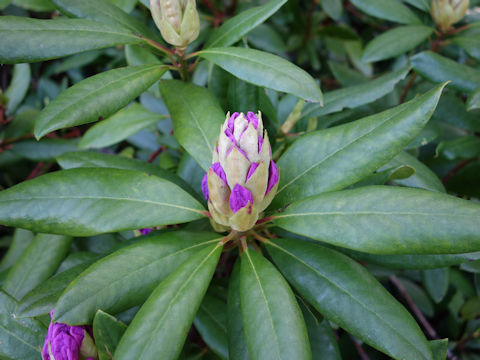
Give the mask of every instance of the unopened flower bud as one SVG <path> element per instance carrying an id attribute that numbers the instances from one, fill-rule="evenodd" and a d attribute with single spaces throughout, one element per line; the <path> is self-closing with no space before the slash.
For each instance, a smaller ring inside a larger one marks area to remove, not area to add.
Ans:
<path id="1" fill-rule="evenodd" d="M 155 23 L 159 29 L 165 41 L 175 46 L 182 47 L 186 46 L 197 38 L 200 30 L 200 23 L 195 0 L 150 0 L 151 13 Z"/>
<path id="2" fill-rule="evenodd" d="M 260 112 L 256 115 L 251 111 L 246 114 L 241 113 L 227 114 L 227 118 L 221 129 L 217 145 L 213 153 L 213 164 L 205 175 L 202 181 L 202 191 L 208 202 L 208 206 L 214 222 L 238 231 L 246 231 L 253 227 L 262 212 L 271 202 L 277 190 L 279 178 L 279 172 L 272 158 L 270 145 L 267 133 L 263 128 L 263 124 Z"/>
<path id="3" fill-rule="evenodd" d="M 469 6 L 469 0 L 431 0 L 431 7 L 430 12 L 432 17 L 439 28 L 443 32 L 449 30 L 453 24 L 461 20 L 464 16 Z"/>

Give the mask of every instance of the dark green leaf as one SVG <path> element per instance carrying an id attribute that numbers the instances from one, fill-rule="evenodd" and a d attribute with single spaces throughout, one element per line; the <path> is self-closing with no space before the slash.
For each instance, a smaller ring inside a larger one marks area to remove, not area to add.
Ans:
<path id="1" fill-rule="evenodd" d="M 443 156 L 449 160 L 453 160 L 474 158 L 480 155 L 480 140 L 478 137 L 471 135 L 464 135 L 466 136 L 459 137 L 453 140 L 445 141 L 440 142 L 436 150 L 437 155 L 439 154 Z"/>
<path id="2" fill-rule="evenodd" d="M 466 105 L 467 105 L 467 110 L 470 111 L 480 109 L 480 85 L 474 92 L 473 91 L 469 97 L 468 97 Z"/>
<path id="3" fill-rule="evenodd" d="M 166 67 L 155 65 L 142 65 L 115 69 L 95 75 L 76 84 L 62 93 L 41 112 L 35 124 L 35 136 L 39 138 L 52 131 L 63 128 L 92 122 L 106 118 L 125 106 L 157 81 L 165 73 Z"/>
<path id="4" fill-rule="evenodd" d="M 157 360 L 160 353 L 162 360 L 176 360 L 181 351 L 194 317 L 206 292 L 217 264 L 222 248 L 221 244 L 212 245 L 190 257 L 184 264 L 166 278 L 153 292 L 138 312 L 122 338 L 115 353 L 115 360 L 137 359 L 148 360 Z"/>
<path id="5" fill-rule="evenodd" d="M 56 157 L 68 152 L 77 151 L 78 149 L 78 141 L 74 139 L 41 139 L 40 141 L 32 140 L 27 140 L 16 142 L 12 147 L 12 151 L 22 157 L 31 161 L 39 162 L 40 161 L 54 162 Z"/>
<path id="6" fill-rule="evenodd" d="M 372 16 L 382 19 L 405 24 L 419 24 L 420 21 L 416 15 L 406 6 L 395 0 L 352 0 L 351 3 L 364 12 Z"/>
<path id="7" fill-rule="evenodd" d="M 435 313 L 434 309 L 434 305 L 423 288 L 411 281 L 403 278 L 399 278 L 396 280 L 400 283 L 404 290 L 412 300 L 422 313 L 429 317 L 433 317 L 434 313 Z"/>
<path id="8" fill-rule="evenodd" d="M 310 133 L 300 138 L 283 154 L 278 163 L 281 170 L 278 191 L 273 203 L 278 207 L 285 205 L 295 200 L 323 192 L 341 189 L 354 183 L 369 175 L 378 168 L 388 162 L 418 135 L 429 119 L 435 108 L 439 99 L 443 86 L 438 86 L 425 94 L 399 106 L 354 122 L 331 128 Z"/>
<path id="9" fill-rule="evenodd" d="M 13 69 L 13 73 L 11 83 L 5 92 L 5 95 L 8 101 L 7 104 L 7 115 L 12 115 L 22 101 L 26 94 L 30 85 L 31 76 L 31 72 L 29 64 L 16 64 Z"/>
<path id="10" fill-rule="evenodd" d="M 443 339 L 439 340 L 433 340 L 429 342 L 432 352 L 433 356 L 433 360 L 444 360 L 447 358 L 448 348 L 448 339 Z"/>
<path id="11" fill-rule="evenodd" d="M 439 268 L 437 269 L 424 270 L 422 273 L 423 277 L 423 283 L 427 291 L 433 300 L 437 303 L 441 302 L 445 296 L 447 292 L 449 283 L 449 268 Z"/>
<path id="12" fill-rule="evenodd" d="M 278 56 L 257 50 L 245 48 L 226 47 L 228 48 L 212 48 L 198 52 L 198 56 L 206 59 L 243 80 L 258 86 L 264 87 L 283 92 L 289 93 L 309 101 L 322 103 L 323 99 L 321 91 L 314 79 L 306 72 L 292 63 Z"/>
<path id="13" fill-rule="evenodd" d="M 403 2 L 407 3 L 425 12 L 429 12 L 430 10 L 430 1 L 428 0 L 403 0 Z"/>
<path id="14" fill-rule="evenodd" d="M 366 269 L 349 258 L 333 250 L 312 243 L 288 239 L 275 239 L 275 243 L 267 243 L 267 249 L 277 265 L 289 281 L 320 313 L 352 334 L 374 347 L 397 359 L 433 359 L 426 339 L 422 332 L 407 310 L 390 295 L 384 288 Z"/>
<path id="15" fill-rule="evenodd" d="M 469 55 L 478 60 L 480 60 L 480 40 L 479 36 L 469 35 L 471 36 L 462 36 L 454 37 L 452 40 L 453 43 L 456 44 L 464 49 Z"/>
<path id="16" fill-rule="evenodd" d="M 311 350 L 303 317 L 294 295 L 287 282 L 269 261 L 254 251 L 245 249 L 241 259 L 240 282 L 240 293 L 242 314 L 245 336 L 251 360 L 287 360 L 294 359 L 298 360 L 311 359 Z"/>
<path id="17" fill-rule="evenodd" d="M 9 247 L 8 250 L 3 257 L 0 263 L 0 270 L 3 270 L 9 268 L 15 264 L 30 244 L 34 238 L 34 234 L 27 230 L 19 229 L 15 229 L 15 230 L 12 242 Z"/>
<path id="18" fill-rule="evenodd" d="M 112 360 L 117 345 L 125 331 L 127 326 L 112 316 L 100 310 L 98 310 L 95 315 L 93 322 L 93 331 L 96 347 L 97 345 L 99 360 Z"/>
<path id="19" fill-rule="evenodd" d="M 175 80 L 166 80 L 161 82 L 160 87 L 161 93 L 172 119 L 175 135 L 177 140 L 198 163 L 206 172 L 212 163 L 212 157 L 214 146 L 225 118 L 225 116 L 215 96 L 208 90 L 199 86 Z"/>
<path id="20" fill-rule="evenodd" d="M 90 267 L 71 283 L 59 300 L 55 309 L 55 317 L 57 321 L 73 324 L 82 324 L 90 322 L 98 309 L 114 313 L 120 312 L 142 303 L 162 280 L 196 252 L 213 243 L 216 243 L 222 238 L 216 234 L 204 233 L 193 233 L 178 231 L 150 237 L 127 247 L 123 248 L 100 260 Z"/>
<path id="21" fill-rule="evenodd" d="M 480 208 L 479 204 L 443 194 L 417 189 L 383 186 L 373 186 L 316 195 L 293 203 L 282 213 L 275 216 L 275 223 L 286 230 L 342 247 L 375 254 L 437 254 L 474 252 L 480 250 L 479 224 Z"/>
<path id="22" fill-rule="evenodd" d="M 166 180 L 135 171 L 106 168 L 80 168 L 54 172 L 14 186 L 0 193 L 0 223 L 10 226 L 20 227 L 40 232 L 46 232 L 76 236 L 86 236 L 115 231 L 136 229 L 191 221 L 205 216 L 201 204 L 178 186 Z"/>
<path id="23" fill-rule="evenodd" d="M 335 20 L 339 20 L 342 14 L 342 1 L 340 0 L 321 0 L 321 5 L 323 9 L 328 15 L 330 17 Z"/>
<path id="24" fill-rule="evenodd" d="M 24 17 L 2 16 L 0 20 L 0 63 L 36 62 L 66 56 L 85 51 L 115 46 L 122 44 L 137 44 L 145 42 L 129 30 L 119 26 L 103 24 L 95 21 L 80 19 L 71 19 L 41 20 Z"/>
<path id="25" fill-rule="evenodd" d="M 12 4 L 18 6 L 27 10 L 30 10 L 38 12 L 50 12 L 55 10 L 55 7 L 51 0 L 12 0 Z"/>

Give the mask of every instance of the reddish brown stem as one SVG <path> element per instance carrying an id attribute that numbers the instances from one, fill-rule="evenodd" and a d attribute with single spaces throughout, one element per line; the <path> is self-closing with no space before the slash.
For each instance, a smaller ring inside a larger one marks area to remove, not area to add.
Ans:
<path id="1" fill-rule="evenodd" d="M 417 73 L 413 72 L 410 77 L 409 80 L 406 85 L 402 91 L 399 101 L 399 104 L 401 104 L 405 101 L 406 97 L 407 96 L 410 89 L 413 85 L 415 79 L 417 75 Z"/>
<path id="2" fill-rule="evenodd" d="M 472 162 L 476 160 L 476 158 L 472 158 L 470 159 L 462 160 L 451 170 L 442 178 L 442 182 L 444 185 L 454 176 L 462 169 L 466 166 Z"/>
<path id="3" fill-rule="evenodd" d="M 152 163 L 155 159 L 161 152 L 165 150 L 165 146 L 161 145 L 163 146 L 161 146 L 152 154 L 148 160 L 149 163 Z"/>

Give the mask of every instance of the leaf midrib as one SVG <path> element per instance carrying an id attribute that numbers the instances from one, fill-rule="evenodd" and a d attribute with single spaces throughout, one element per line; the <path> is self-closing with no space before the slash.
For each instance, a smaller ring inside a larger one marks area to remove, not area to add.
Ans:
<path id="1" fill-rule="evenodd" d="M 23 343 L 29 347 L 33 349 L 37 352 L 40 352 L 38 348 L 30 344 L 10 331 L 2 324 L 0 324 L 0 328 L 2 329 L 8 334 L 15 338 L 19 341 Z M 5 316 L 10 316 L 10 314 L 2 314 Z"/>
<path id="2" fill-rule="evenodd" d="M 358 211 L 342 212 L 337 211 L 333 212 L 313 212 L 297 213 L 287 214 L 275 215 L 275 219 L 296 216 L 326 216 L 335 215 L 346 216 L 369 215 L 388 215 L 403 216 L 401 215 L 410 216 L 408 215 L 417 216 L 437 216 L 460 217 L 472 217 L 472 215 L 465 214 L 445 213 L 431 213 L 413 212 L 403 211 L 399 212 L 391 211 Z"/>

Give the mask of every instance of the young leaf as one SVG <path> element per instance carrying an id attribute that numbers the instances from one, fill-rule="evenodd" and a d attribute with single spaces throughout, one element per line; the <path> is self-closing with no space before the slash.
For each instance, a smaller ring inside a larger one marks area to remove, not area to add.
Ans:
<path id="1" fill-rule="evenodd" d="M 36 120 L 34 133 L 37 139 L 52 131 L 63 128 L 92 122 L 106 118 L 122 108 L 142 93 L 158 80 L 166 71 L 166 67 L 155 65 L 142 65 L 115 69 L 95 75 L 76 84 L 59 95 L 56 99 L 49 103 Z"/>
<path id="2" fill-rule="evenodd" d="M 116 360 L 128 360 L 132 359 L 153 360 L 158 359 L 160 354 L 163 360 L 175 360 L 180 353 L 194 317 L 207 290 L 222 250 L 222 245 L 212 245 L 190 257 L 185 263 L 160 283 L 140 309 L 127 329 L 118 346 L 114 356 Z"/>
<path id="3" fill-rule="evenodd" d="M 288 1 L 286 0 L 271 0 L 264 5 L 251 8 L 228 20 L 219 28 L 215 30 L 210 38 L 206 42 L 205 48 L 230 46 L 238 41 L 250 31 L 262 23 L 277 11 L 282 6 Z"/>
<path id="4" fill-rule="evenodd" d="M 228 47 L 226 48 L 211 48 L 198 52 L 198 56 L 204 58 L 217 65 L 241 79 L 252 84 L 263 87 L 292 94 L 307 101 L 323 103 L 323 97 L 320 88 L 312 77 L 306 72 L 292 63 L 278 56 L 257 50 L 245 48 Z"/>
<path id="5" fill-rule="evenodd" d="M 19 300 L 26 294 L 54 274 L 58 267 L 69 251 L 72 239 L 68 237 L 48 234 L 38 234 L 19 259 L 11 269 L 3 285 L 3 289 L 12 297 Z"/>
<path id="6" fill-rule="evenodd" d="M 98 310 L 95 315 L 93 322 L 93 332 L 95 341 L 98 351 L 98 360 L 111 360 L 117 345 L 125 331 L 127 326 L 112 316 L 102 310 Z"/>
<path id="7" fill-rule="evenodd" d="M 139 37 L 134 35 L 130 30 L 120 26 L 102 24 L 95 21 L 80 19 L 69 19 L 41 20 L 24 17 L 8 16 L 0 16 L 0 63 L 36 62 L 66 56 L 85 51 L 110 47 L 125 44 L 137 44 L 145 42 Z"/>
<path id="8" fill-rule="evenodd" d="M 331 249 L 315 244 L 298 240 L 284 239 L 275 239 L 274 243 L 267 243 L 267 250 L 280 270 L 305 299 L 315 307 L 322 315 L 372 346 L 396 359 L 433 359 L 427 340 L 415 321 L 405 308 L 393 298 L 377 280 L 363 267 L 349 258 Z"/>
<path id="9" fill-rule="evenodd" d="M 178 186 L 166 180 L 135 171 L 106 168 L 81 168 L 54 172 L 17 185 L 0 192 L 0 224 L 25 228 L 35 231 L 76 236 L 86 236 L 115 231 L 130 230 L 191 221 L 203 217 L 204 210 L 201 204 Z"/>
<path id="10" fill-rule="evenodd" d="M 288 360 L 292 359 L 303 360 L 311 359 L 311 350 L 303 317 L 294 295 L 287 282 L 269 261 L 254 251 L 245 250 L 242 254 L 240 276 L 240 297 L 245 336 L 249 355 L 252 360 Z"/>
<path id="11" fill-rule="evenodd" d="M 401 26 L 385 32 L 375 38 L 366 45 L 362 58 L 363 61 L 368 62 L 373 62 L 387 59 L 398 56 L 414 48 L 419 45 L 429 37 L 433 33 L 434 28 L 422 25 L 414 25 L 412 26 Z"/>
<path id="12" fill-rule="evenodd" d="M 118 313 L 140 304 L 147 298 L 155 287 L 168 275 L 196 252 L 213 243 L 216 243 L 222 238 L 216 234 L 206 233 L 177 231 L 155 236 L 149 237 L 139 242 L 121 249 L 100 260 L 90 267 L 71 283 L 59 299 L 55 311 L 55 320 L 71 324 L 80 324 L 89 323 L 93 318 L 97 310 L 101 309 L 110 313 Z"/>
<path id="13" fill-rule="evenodd" d="M 442 268 L 426 270 L 422 272 L 423 279 L 423 283 L 426 289 L 433 300 L 437 303 L 441 302 L 445 296 L 448 290 L 449 282 L 449 267 L 445 268 Z"/>
<path id="14" fill-rule="evenodd" d="M 13 69 L 13 73 L 11 83 L 5 92 L 5 96 L 8 100 L 7 105 L 7 115 L 12 115 L 22 101 L 26 94 L 30 85 L 31 75 L 30 64 L 16 64 Z"/>
<path id="15" fill-rule="evenodd" d="M 417 16 L 406 6 L 400 2 L 395 0 L 352 0 L 351 3 L 364 12 L 372 16 L 382 19 L 405 24 L 419 24 L 421 23 Z"/>
<path id="16" fill-rule="evenodd" d="M 480 213 L 480 205 L 448 195 L 417 189 L 383 186 L 373 186 L 322 194 L 298 201 L 292 204 L 283 212 L 275 216 L 275 223 L 286 230 L 339 246 L 374 254 L 450 254 L 480 251 L 480 224 L 478 220 Z"/>
<path id="17" fill-rule="evenodd" d="M 175 134 L 178 141 L 206 172 L 211 164 L 215 143 L 220 131 L 220 128 L 224 121 L 225 115 L 214 95 L 208 90 L 199 86 L 175 80 L 165 80 L 160 83 L 160 89 L 161 93 L 172 119 Z"/>
<path id="18" fill-rule="evenodd" d="M 293 201 L 323 192 L 341 189 L 354 183 L 369 175 L 396 155 L 418 135 L 429 119 L 437 104 L 444 85 L 436 87 L 427 93 L 399 106 L 377 114 L 349 123 L 331 128 L 310 133 L 300 138 L 283 154 L 278 163 L 281 170 L 280 183 L 273 204 L 278 207 L 285 205 Z"/>

